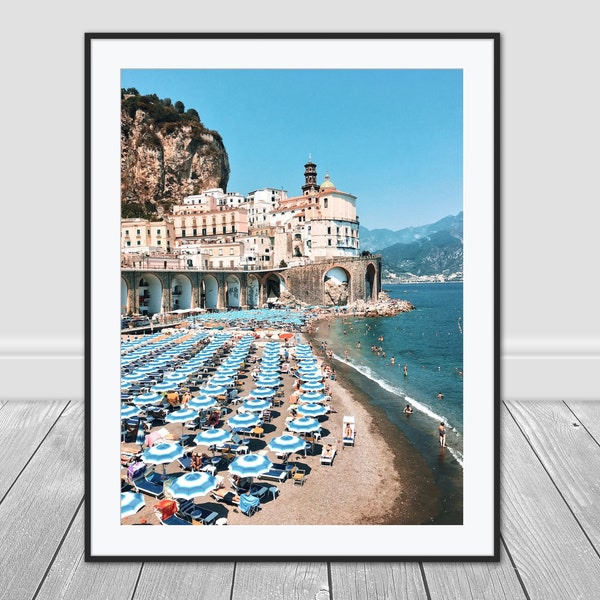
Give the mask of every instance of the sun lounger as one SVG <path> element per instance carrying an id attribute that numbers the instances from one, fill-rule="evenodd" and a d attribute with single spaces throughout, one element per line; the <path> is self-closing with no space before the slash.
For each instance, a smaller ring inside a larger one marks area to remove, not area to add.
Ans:
<path id="1" fill-rule="evenodd" d="M 332 465 L 336 452 L 335 446 L 328 444 L 324 445 L 321 453 L 320 462 L 323 465 Z"/>
<path id="2" fill-rule="evenodd" d="M 138 478 L 131 481 L 131 485 L 134 487 L 137 492 L 144 493 L 158 498 L 162 497 L 164 492 L 164 488 L 163 484 L 149 479 L 145 476 L 143 476 Z"/>
<path id="3" fill-rule="evenodd" d="M 194 525 L 191 522 L 181 518 L 176 515 L 172 515 L 172 516 L 164 520 L 159 518 L 160 522 L 164 525 Z"/>
<path id="4" fill-rule="evenodd" d="M 274 481 L 276 481 L 280 483 L 284 483 L 288 477 L 289 473 L 284 470 L 276 469 L 272 469 L 260 475 L 258 479 L 264 479 Z"/>
<path id="5" fill-rule="evenodd" d="M 214 524 L 219 517 L 219 514 L 200 505 L 196 504 L 191 500 L 179 500 L 179 511 L 182 515 L 191 519 L 202 523 L 205 525 L 209 525 Z"/>
<path id="6" fill-rule="evenodd" d="M 267 484 L 254 483 L 250 488 L 249 493 L 255 497 L 257 497 L 261 502 L 270 495 L 272 500 L 274 500 L 279 492 L 279 489 L 275 486 Z"/>

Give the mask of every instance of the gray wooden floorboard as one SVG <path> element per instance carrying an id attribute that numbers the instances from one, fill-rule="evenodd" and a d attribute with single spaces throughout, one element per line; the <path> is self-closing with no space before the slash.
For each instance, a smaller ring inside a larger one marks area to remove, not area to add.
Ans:
<path id="1" fill-rule="evenodd" d="M 279 563 L 249 563 L 243 562 L 236 565 L 235 576 L 231 600 L 261 600 L 267 598 L 271 600 L 313 600 L 323 590 L 328 591 L 328 576 L 327 563 L 323 562 Z M 322 600 L 327 600 L 327 596 Z"/>
<path id="2" fill-rule="evenodd" d="M 501 546 L 500 561 L 491 563 L 485 562 L 457 562 L 423 563 L 423 569 L 431 600 L 481 600 L 485 599 L 502 600 L 525 600 L 527 597 L 523 588 L 504 548 Z"/>
<path id="3" fill-rule="evenodd" d="M 547 420 L 540 416 L 538 433 L 526 439 L 517 425 L 516 418 L 503 406 L 502 414 L 501 489 L 502 523 L 501 530 L 508 550 L 530 599 L 566 598 L 587 600 L 597 596 L 597 583 L 600 579 L 600 561 L 592 545 L 557 488 L 532 448 L 539 452 L 540 448 L 535 446 L 535 437 L 544 437 L 543 423 L 548 425 Z M 553 441 L 554 450 L 546 443 L 547 452 L 558 454 L 566 436 L 566 429 L 561 429 Z M 512 413 L 518 413 L 527 403 L 510 403 Z"/>
<path id="4" fill-rule="evenodd" d="M 501 408 L 501 559 L 499 563 L 475 562 L 422 563 L 401 562 L 361 563 L 316 562 L 286 563 L 84 563 L 83 404 L 63 402 L 38 403 L 9 401 L 0 406 L 0 445 L 3 449 L 2 476 L 0 480 L 0 600 L 77 600 L 88 597 L 95 599 L 146 600 L 185 598 L 192 600 L 358 600 L 364 598 L 424 600 L 477 599 L 530 599 L 595 598 L 600 577 L 600 559 L 597 552 L 600 536 L 598 468 L 600 464 L 600 402 L 510 402 Z"/>
<path id="5" fill-rule="evenodd" d="M 82 506 L 79 510 L 58 553 L 39 590 L 36 600 L 53 600 L 59 598 L 63 600 L 81 600 L 90 596 L 95 600 L 128 600 L 132 598 L 142 565 L 138 563 L 84 563 L 84 510 Z"/>
<path id="6" fill-rule="evenodd" d="M 40 444 L 26 466 L 6 495 L 0 507 L 0 539 L 4 548 L 0 555 L 0 572 L 2 576 L 1 597 L 13 600 L 31 600 L 42 582 L 83 499 L 84 487 L 83 448 L 83 403 L 70 403 Z M 23 402 L 20 413 L 25 417 L 34 407 L 25 407 Z M 44 404 L 36 405 L 39 411 L 45 410 Z"/>
<path id="7" fill-rule="evenodd" d="M 144 564 L 133 600 L 183 599 L 188 600 L 230 600 L 234 568 L 234 563 L 170 563 L 153 562 Z M 245 596 L 249 600 L 254 596 Z"/>
<path id="8" fill-rule="evenodd" d="M 567 405 L 562 402 L 528 402 L 519 404 L 509 403 L 511 412 L 535 451 L 541 463 L 596 551 L 600 553 L 600 477 L 587 478 L 589 473 L 600 473 L 600 447 L 587 429 L 581 425 Z"/>
<path id="9" fill-rule="evenodd" d="M 331 574 L 333 598 L 337 600 L 361 600 L 365 599 L 374 600 L 399 600 L 403 599 L 418 600 L 427 600 L 426 590 L 419 564 L 415 562 L 391 562 L 343 563 L 333 562 L 331 566 Z"/>
<path id="10" fill-rule="evenodd" d="M 38 446 L 48 434 L 66 406 L 68 402 L 60 402 L 38 403 L 13 401 L 9 402 L 0 409 L 0 446 L 2 450 L 2 462 L 0 482 L 0 502 L 15 481 L 37 450 Z"/>

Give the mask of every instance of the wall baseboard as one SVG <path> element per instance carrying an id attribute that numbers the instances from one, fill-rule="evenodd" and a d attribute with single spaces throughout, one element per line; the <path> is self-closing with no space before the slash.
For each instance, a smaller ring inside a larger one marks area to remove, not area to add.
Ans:
<path id="1" fill-rule="evenodd" d="M 503 400 L 599 400 L 600 396 L 597 375 L 600 370 L 600 355 L 528 355 L 503 355 L 501 362 L 501 395 Z M 82 401 L 84 397 L 84 360 L 82 355 L 22 355 L 16 356 L 0 356 L 0 400 L 63 400 Z"/>

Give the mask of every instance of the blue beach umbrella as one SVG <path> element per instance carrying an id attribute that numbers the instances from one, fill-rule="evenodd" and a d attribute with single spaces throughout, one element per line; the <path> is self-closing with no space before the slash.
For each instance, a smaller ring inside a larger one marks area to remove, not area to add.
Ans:
<path id="1" fill-rule="evenodd" d="M 320 392 L 316 391 L 310 391 L 306 392 L 299 397 L 299 400 L 304 402 L 315 403 L 325 400 L 326 396 Z"/>
<path id="2" fill-rule="evenodd" d="M 323 382 L 318 381 L 306 381 L 301 384 L 300 389 L 307 392 L 312 391 L 321 391 L 325 389 L 325 386 Z"/>
<path id="3" fill-rule="evenodd" d="M 196 418 L 198 415 L 197 411 L 193 410 L 190 408 L 185 408 L 173 412 L 167 415 L 165 419 L 168 422 L 177 422 L 181 423 L 181 437 L 183 437 L 183 424 L 192 420 Z"/>
<path id="4" fill-rule="evenodd" d="M 216 428 L 210 428 L 212 429 L 205 430 L 201 432 L 195 437 L 194 442 L 197 445 L 204 445 L 211 446 L 211 445 L 223 443 L 231 439 L 231 433 L 225 430 Z"/>
<path id="5" fill-rule="evenodd" d="M 201 393 L 207 395 L 214 396 L 223 395 L 227 393 L 227 389 L 223 386 L 215 385 L 209 383 L 208 385 L 201 389 Z"/>
<path id="6" fill-rule="evenodd" d="M 121 419 L 127 419 L 131 417 L 139 415 L 142 410 L 140 407 L 127 405 L 122 403 L 121 408 Z"/>
<path id="7" fill-rule="evenodd" d="M 275 386 L 280 386 L 281 382 L 280 378 L 263 376 L 259 375 L 256 381 L 257 386 L 260 386 L 260 388 L 269 388 Z"/>
<path id="8" fill-rule="evenodd" d="M 170 494 L 175 498 L 192 499 L 196 497 L 204 495 L 217 488 L 218 482 L 215 477 L 204 472 L 190 472 L 178 477 L 171 485 L 169 489 Z"/>
<path id="9" fill-rule="evenodd" d="M 307 445 L 306 441 L 296 436 L 289 434 L 285 434 L 278 437 L 273 438 L 267 445 L 268 448 L 276 452 L 285 453 L 297 452 L 305 449 Z"/>
<path id="10" fill-rule="evenodd" d="M 134 397 L 132 402 L 137 405 L 146 405 L 155 404 L 163 401 L 163 395 L 155 392 L 147 392 Z"/>
<path id="11" fill-rule="evenodd" d="M 169 373 L 163 378 L 163 383 L 168 382 L 172 384 L 177 384 L 185 382 L 189 377 L 185 374 L 177 372 Z"/>
<path id="12" fill-rule="evenodd" d="M 298 405 L 297 412 L 303 416 L 314 417 L 320 416 L 326 414 L 328 411 L 327 407 L 326 407 L 321 404 L 306 403 L 308 404 Z"/>
<path id="13" fill-rule="evenodd" d="M 217 404 L 216 400 L 212 397 L 208 396 L 200 396 L 193 398 L 187 404 L 188 408 L 196 410 L 201 410 L 211 408 Z"/>
<path id="14" fill-rule="evenodd" d="M 146 435 L 144 430 L 143 421 L 140 419 L 136 436 L 136 444 L 137 444 L 141 447 L 143 447 L 145 443 L 145 435 Z"/>
<path id="15" fill-rule="evenodd" d="M 299 433 L 306 433 L 316 431 L 321 427 L 319 422 L 317 419 L 310 417 L 301 417 L 292 421 L 287 424 L 288 430 Z"/>
<path id="16" fill-rule="evenodd" d="M 214 380 L 214 377 L 218 375 L 219 376 L 223 375 L 223 376 L 231 378 L 231 377 L 236 375 L 239 373 L 239 369 L 237 368 L 226 367 L 228 366 L 224 367 L 219 367 L 217 370 L 215 376 L 210 380 Z"/>
<path id="17" fill-rule="evenodd" d="M 215 375 L 210 378 L 209 385 L 221 386 L 226 387 L 233 385 L 235 383 L 233 379 L 229 376 L 225 375 Z"/>
<path id="18" fill-rule="evenodd" d="M 265 456 L 260 454 L 251 453 L 249 454 L 239 456 L 232 461 L 228 468 L 231 473 L 242 478 L 251 477 L 256 477 L 268 471 L 272 466 L 272 461 Z"/>
<path id="19" fill-rule="evenodd" d="M 236 415 L 228 419 L 227 423 L 231 429 L 246 427 L 257 426 L 260 421 L 260 417 L 253 413 L 245 413 Z"/>
<path id="20" fill-rule="evenodd" d="M 308 372 L 302 371 L 304 372 L 298 372 L 298 376 L 301 381 L 320 381 L 323 379 L 323 375 L 320 372 L 316 371 L 312 372 Z"/>
<path id="21" fill-rule="evenodd" d="M 129 492 L 121 492 L 121 517 L 124 518 L 136 514 L 139 510 L 145 506 L 145 499 L 141 493 Z"/>
<path id="22" fill-rule="evenodd" d="M 253 398 L 272 398 L 276 393 L 275 389 L 269 388 L 258 387 L 251 391 L 248 395 Z"/>
<path id="23" fill-rule="evenodd" d="M 258 398 L 255 398 L 245 401 L 242 406 L 243 408 L 252 412 L 257 411 L 262 411 L 268 409 L 271 405 L 270 401 Z"/>
<path id="24" fill-rule="evenodd" d="M 171 413 L 166 416 L 166 422 L 178 422 L 183 423 L 192 420 L 198 416 L 196 411 L 189 408 L 185 408 L 178 410 Z"/>
<path id="25" fill-rule="evenodd" d="M 146 463 L 153 464 L 163 464 L 163 479 L 166 474 L 166 465 L 170 463 L 184 455 L 184 449 L 180 444 L 168 442 L 161 442 L 143 452 L 141 456 L 141 460 Z"/>
<path id="26" fill-rule="evenodd" d="M 275 367 L 262 367 L 259 371 L 259 375 L 262 376 L 277 377 L 281 374 L 281 370 L 279 366 Z"/>

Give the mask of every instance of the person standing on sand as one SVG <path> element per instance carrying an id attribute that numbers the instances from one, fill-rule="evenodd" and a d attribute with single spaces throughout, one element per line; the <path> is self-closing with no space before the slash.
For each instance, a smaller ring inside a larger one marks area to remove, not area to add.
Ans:
<path id="1" fill-rule="evenodd" d="M 439 435 L 439 442 L 441 447 L 446 447 L 446 436 L 445 423 L 441 421 L 439 428 L 438 427 Z"/>

